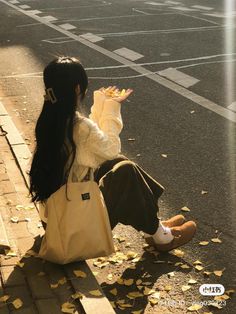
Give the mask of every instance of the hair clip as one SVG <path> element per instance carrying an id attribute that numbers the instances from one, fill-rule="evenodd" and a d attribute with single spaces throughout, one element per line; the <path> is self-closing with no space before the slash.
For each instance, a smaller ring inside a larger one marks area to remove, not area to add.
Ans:
<path id="1" fill-rule="evenodd" d="M 48 88 L 44 91 L 46 91 L 46 94 L 44 96 L 45 101 L 49 101 L 53 104 L 57 102 L 57 99 L 52 88 Z"/>

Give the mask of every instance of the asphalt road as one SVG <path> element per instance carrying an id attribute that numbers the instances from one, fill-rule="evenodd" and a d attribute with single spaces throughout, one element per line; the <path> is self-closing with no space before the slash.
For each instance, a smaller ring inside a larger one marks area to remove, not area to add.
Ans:
<path id="1" fill-rule="evenodd" d="M 192 210 L 186 216 L 198 222 L 198 231 L 194 243 L 212 238 L 218 233 L 223 244 L 204 247 L 195 246 L 195 253 L 199 258 L 226 270 L 219 282 L 230 288 L 236 286 L 235 270 L 236 252 L 235 246 L 236 234 L 236 184 L 235 180 L 236 168 L 236 109 L 235 66 L 236 46 L 234 30 L 236 25 L 236 4 L 229 5 L 234 1 L 194 0 L 167 1 L 117 0 L 92 0 L 32 1 L 28 0 L 10 1 L 0 0 L 0 79 L 1 99 L 6 102 L 9 110 L 31 146 L 33 141 L 33 129 L 43 101 L 42 69 L 54 56 L 67 55 L 79 57 L 88 71 L 90 84 L 88 97 L 83 106 L 84 111 L 88 112 L 91 102 L 92 91 L 102 86 L 115 85 L 125 88 L 133 88 L 134 92 L 130 100 L 123 105 L 124 129 L 122 133 L 123 153 L 139 163 L 165 186 L 166 190 L 162 198 L 161 214 L 165 217 L 178 213 L 181 207 L 186 206 Z M 230 306 L 221 312 L 233 313 Z M 231 13 L 227 15 L 225 11 L 227 3 Z M 125 50 L 117 51 L 122 48 L 130 49 L 129 54 Z M 187 248 L 191 253 L 191 244 Z"/>

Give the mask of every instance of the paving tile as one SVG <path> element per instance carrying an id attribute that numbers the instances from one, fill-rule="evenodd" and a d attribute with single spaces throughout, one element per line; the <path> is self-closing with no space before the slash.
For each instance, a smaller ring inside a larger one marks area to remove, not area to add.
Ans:
<path id="1" fill-rule="evenodd" d="M 4 287 L 7 287 L 20 285 L 24 285 L 26 284 L 24 275 L 20 267 L 18 266 L 3 266 L 5 267 L 1 267 L 1 274 L 3 282 Z"/>
<path id="2" fill-rule="evenodd" d="M 28 283 L 32 294 L 35 299 L 50 298 L 54 296 L 53 292 L 49 284 L 49 282 L 47 276 L 41 276 L 35 275 L 27 278 Z"/>
<path id="3" fill-rule="evenodd" d="M 59 302 L 55 299 L 40 299 L 42 300 L 37 300 L 35 301 L 39 314 L 61 314 L 61 307 Z"/>

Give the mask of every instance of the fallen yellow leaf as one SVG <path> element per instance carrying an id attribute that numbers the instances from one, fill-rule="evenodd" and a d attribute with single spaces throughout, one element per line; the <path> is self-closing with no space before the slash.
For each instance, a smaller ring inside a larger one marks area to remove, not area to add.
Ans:
<path id="1" fill-rule="evenodd" d="M 50 284 L 50 287 L 53 289 L 57 288 L 59 285 L 58 283 L 54 284 Z"/>
<path id="2" fill-rule="evenodd" d="M 213 273 L 209 271 L 204 271 L 203 273 L 205 276 L 209 276 Z"/>
<path id="3" fill-rule="evenodd" d="M 228 295 L 224 294 L 225 295 L 215 296 L 214 299 L 216 301 L 222 301 L 230 299 L 230 297 Z"/>
<path id="4" fill-rule="evenodd" d="M 12 303 L 15 308 L 18 309 L 21 307 L 22 307 L 23 303 L 21 299 L 17 298 L 18 299 L 15 299 Z"/>
<path id="5" fill-rule="evenodd" d="M 181 208 L 181 211 L 188 212 L 190 212 L 190 209 L 187 207 L 185 206 Z"/>
<path id="6" fill-rule="evenodd" d="M 212 272 L 217 276 L 220 277 L 223 275 L 224 269 L 222 270 L 218 270 Z"/>
<path id="7" fill-rule="evenodd" d="M 202 265 L 202 262 L 198 260 L 197 259 L 194 263 L 193 261 L 193 265 Z"/>
<path id="8" fill-rule="evenodd" d="M 1 297 L 0 298 L 0 302 L 5 302 L 11 297 L 9 295 L 5 295 Z"/>
<path id="9" fill-rule="evenodd" d="M 218 238 L 213 238 L 210 240 L 214 243 L 222 243 L 222 241 Z"/>
<path id="10" fill-rule="evenodd" d="M 65 277 L 61 278 L 58 282 L 58 284 L 62 285 L 66 283 L 66 281 L 67 281 Z"/>
<path id="11" fill-rule="evenodd" d="M 16 265 L 22 268 L 23 268 L 25 263 L 21 262 L 17 262 L 17 264 Z"/>
<path id="12" fill-rule="evenodd" d="M 73 314 L 76 308 L 75 309 L 75 305 L 69 302 L 65 302 L 63 305 L 62 303 L 61 310 L 63 313 L 68 313 Z"/>
<path id="13" fill-rule="evenodd" d="M 202 195 L 207 194 L 208 194 L 208 191 L 202 190 L 201 193 Z"/>
<path id="14" fill-rule="evenodd" d="M 157 298 L 151 298 L 153 297 L 149 298 L 149 301 L 151 305 L 155 305 L 159 302 Z"/>
<path id="15" fill-rule="evenodd" d="M 122 309 L 134 307 L 130 304 L 126 303 L 122 303 L 118 305 L 120 306 L 119 307 Z"/>
<path id="16" fill-rule="evenodd" d="M 196 284 L 198 282 L 196 280 L 192 279 L 191 278 L 188 282 L 188 284 Z"/>
<path id="17" fill-rule="evenodd" d="M 83 298 L 83 294 L 79 292 L 77 292 L 73 294 L 70 296 L 74 299 L 82 299 Z"/>
<path id="18" fill-rule="evenodd" d="M 186 264 L 184 264 L 180 266 L 180 268 L 185 269 L 189 269 L 191 267 Z"/>
<path id="19" fill-rule="evenodd" d="M 174 272 L 170 272 L 166 274 L 169 276 L 167 277 L 174 277 L 175 275 L 175 273 Z"/>
<path id="20" fill-rule="evenodd" d="M 80 270 L 74 270 L 73 272 L 76 276 L 77 277 L 82 278 L 86 278 L 87 277 L 86 273 Z"/>
<path id="21" fill-rule="evenodd" d="M 146 295 L 150 295 L 156 292 L 155 291 L 154 289 L 151 289 L 147 287 L 145 287 L 143 291 L 143 294 Z"/>
<path id="22" fill-rule="evenodd" d="M 187 290 L 191 289 L 191 286 L 187 285 L 183 285 L 181 288 L 183 292 L 187 291 Z"/>
<path id="23" fill-rule="evenodd" d="M 177 249 L 176 248 L 172 254 L 178 257 L 182 258 L 183 257 L 185 253 L 181 250 Z"/>
<path id="24" fill-rule="evenodd" d="M 164 287 L 164 290 L 168 292 L 171 291 L 172 287 L 173 286 L 168 285 Z"/>
<path id="25" fill-rule="evenodd" d="M 116 296 L 118 292 L 116 288 L 113 289 L 109 291 L 109 292 L 115 296 Z"/>
<path id="26" fill-rule="evenodd" d="M 222 309 L 223 308 L 220 304 L 219 302 L 212 302 L 207 306 L 210 306 L 218 309 Z"/>
<path id="27" fill-rule="evenodd" d="M 199 304 L 194 304 L 196 305 L 193 305 L 187 308 L 187 310 L 192 311 L 197 311 L 203 307 L 203 306 Z"/>
<path id="28" fill-rule="evenodd" d="M 162 157 L 167 158 L 167 154 L 161 154 Z"/>
<path id="29" fill-rule="evenodd" d="M 142 284 L 142 280 L 141 279 L 137 279 L 139 280 L 136 280 L 136 285 L 138 285 Z"/>
<path id="30" fill-rule="evenodd" d="M 45 276 L 45 272 L 40 272 L 36 275 L 41 276 Z"/>
<path id="31" fill-rule="evenodd" d="M 124 280 L 122 278 L 118 278 L 116 282 L 121 285 L 124 284 Z"/>
<path id="32" fill-rule="evenodd" d="M 19 217 L 15 216 L 13 218 L 12 216 L 10 220 L 12 221 L 10 222 L 17 223 L 19 222 Z"/>
<path id="33" fill-rule="evenodd" d="M 134 298 L 143 297 L 143 294 L 138 291 L 132 291 L 134 292 L 129 292 L 127 296 L 129 298 L 133 299 Z"/>
<path id="34" fill-rule="evenodd" d="M 196 270 L 200 271 L 204 269 L 205 268 L 200 265 L 196 265 L 195 268 Z"/>
<path id="35" fill-rule="evenodd" d="M 224 292 L 228 295 L 232 295 L 231 294 L 235 293 L 235 290 L 233 289 L 231 289 Z"/>
<path id="36" fill-rule="evenodd" d="M 125 286 L 129 286 L 133 285 L 134 281 L 134 279 L 124 279 L 124 281 L 123 281 Z"/>
<path id="37" fill-rule="evenodd" d="M 198 243 L 200 244 L 198 245 L 205 246 L 209 244 L 209 241 L 202 241 Z"/>
<path id="38" fill-rule="evenodd" d="M 101 291 L 97 290 L 91 290 L 93 291 L 89 291 L 89 295 L 90 294 L 94 296 L 102 296 L 102 295 Z"/>

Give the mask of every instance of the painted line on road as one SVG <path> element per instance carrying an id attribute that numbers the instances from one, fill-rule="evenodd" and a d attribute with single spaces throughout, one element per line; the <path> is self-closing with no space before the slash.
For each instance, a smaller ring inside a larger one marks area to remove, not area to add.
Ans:
<path id="1" fill-rule="evenodd" d="M 180 6 L 176 7 L 178 6 L 174 7 L 171 8 L 175 10 L 186 11 L 186 12 L 189 11 L 196 11 L 196 9 L 190 8 Z"/>
<path id="2" fill-rule="evenodd" d="M 103 37 L 119 37 L 126 36 L 143 35 L 147 35 L 167 33 L 167 34 L 178 33 L 194 32 L 203 31 L 213 31 L 217 30 L 226 29 L 222 26 L 206 26 L 202 27 L 190 28 L 168 29 L 160 30 L 155 30 L 141 31 L 143 30 L 137 31 L 124 32 L 108 33 L 99 33 L 96 35 Z M 234 27 L 232 27 L 232 29 L 236 28 L 236 26 Z"/>
<path id="3" fill-rule="evenodd" d="M 12 0 L 10 1 L 9 2 L 9 3 L 13 4 L 17 4 L 21 3 L 17 0 Z"/>
<path id="4" fill-rule="evenodd" d="M 87 34 L 83 34 L 79 36 L 90 41 L 91 42 L 98 42 L 104 40 L 104 38 L 103 38 L 91 33 L 85 33 Z"/>
<path id="5" fill-rule="evenodd" d="M 145 15 L 151 15 L 151 14 L 141 10 L 135 9 L 137 8 L 132 8 L 133 11 L 144 14 Z"/>
<path id="6" fill-rule="evenodd" d="M 181 2 L 171 1 L 166 1 L 165 3 L 172 5 L 182 5 L 182 3 Z"/>
<path id="7" fill-rule="evenodd" d="M 228 108 L 228 109 L 233 111 L 236 112 L 236 101 L 234 102 L 226 108 Z"/>
<path id="8" fill-rule="evenodd" d="M 194 5 L 190 7 L 202 10 L 208 10 L 209 11 L 214 9 L 211 7 L 204 6 L 198 5 Z"/>
<path id="9" fill-rule="evenodd" d="M 202 20 L 215 25 L 219 25 L 220 26 L 221 24 L 217 22 L 210 20 L 206 18 L 203 18 L 198 16 L 194 16 L 189 14 L 183 13 L 182 12 L 178 14 L 180 15 L 193 18 L 193 19 Z"/>
<path id="10" fill-rule="evenodd" d="M 127 66 L 137 72 L 141 74 L 147 73 L 149 74 L 148 78 L 166 88 L 199 105 L 235 123 L 236 123 L 236 113 L 217 104 L 180 86 L 179 85 L 164 78 L 146 69 L 141 66 L 137 66 L 134 62 L 128 60 L 106 49 L 88 41 L 82 38 L 75 34 L 63 29 L 56 25 L 46 21 L 44 21 L 39 17 L 35 15 L 30 14 L 26 11 L 19 8 L 13 4 L 11 4 L 5 0 L 0 0 L 4 4 L 13 8 L 19 12 L 28 16 L 55 30 L 68 37 L 74 39 L 82 44 L 118 62 Z"/>
<path id="11" fill-rule="evenodd" d="M 29 9 L 32 8 L 28 5 L 20 5 L 18 6 L 22 9 Z"/>
<path id="12" fill-rule="evenodd" d="M 166 4 L 165 3 L 151 2 L 143 2 L 146 4 L 158 6 L 166 6 Z"/>
<path id="13" fill-rule="evenodd" d="M 190 64 L 182 66 L 176 67 L 176 69 L 181 69 L 193 67 L 204 65 L 209 64 L 225 63 L 229 63 L 234 62 L 236 61 L 236 59 L 231 59 L 229 60 L 225 60 L 211 61 L 198 63 Z"/>
<path id="14" fill-rule="evenodd" d="M 127 48 L 124 47 L 113 51 L 115 53 L 132 61 L 135 61 L 139 59 L 144 57 L 143 55 L 136 52 Z"/>
<path id="15" fill-rule="evenodd" d="M 167 69 L 160 71 L 157 73 L 175 82 L 180 85 L 185 87 L 188 88 L 194 85 L 199 82 L 201 81 L 197 79 L 173 68 L 167 68 Z"/>
<path id="16" fill-rule="evenodd" d="M 28 16 L 38 15 L 36 14 L 40 14 L 43 12 L 39 10 L 28 10 L 24 11 L 23 9 L 23 12 L 28 12 L 26 13 L 30 15 Z"/>
<path id="17" fill-rule="evenodd" d="M 44 39 L 41 41 L 53 44 L 61 44 L 76 41 L 73 39 L 71 39 L 67 37 L 58 37 L 54 38 Z"/>
<path id="18" fill-rule="evenodd" d="M 99 7 L 108 6 L 112 4 L 112 3 L 107 2 L 107 3 L 95 5 L 82 5 L 76 6 L 66 7 L 62 7 L 46 8 L 40 8 L 40 10 L 45 11 L 51 11 L 60 10 L 75 9 L 80 8 L 78 9 L 86 8 L 90 8 Z"/>
<path id="19" fill-rule="evenodd" d="M 42 19 L 46 20 L 47 22 L 51 22 L 59 20 L 58 19 L 54 17 L 49 15 L 50 16 L 42 16 Z"/>
<path id="20" fill-rule="evenodd" d="M 221 18 L 232 18 L 236 16 L 236 11 L 233 11 L 227 14 L 222 13 L 218 12 L 212 13 L 204 13 L 204 15 L 209 16 Z"/>
<path id="21" fill-rule="evenodd" d="M 72 25 L 73 24 L 66 23 L 64 24 L 60 24 L 59 27 L 63 29 L 68 31 L 74 29 L 78 28 L 77 27 Z"/>

